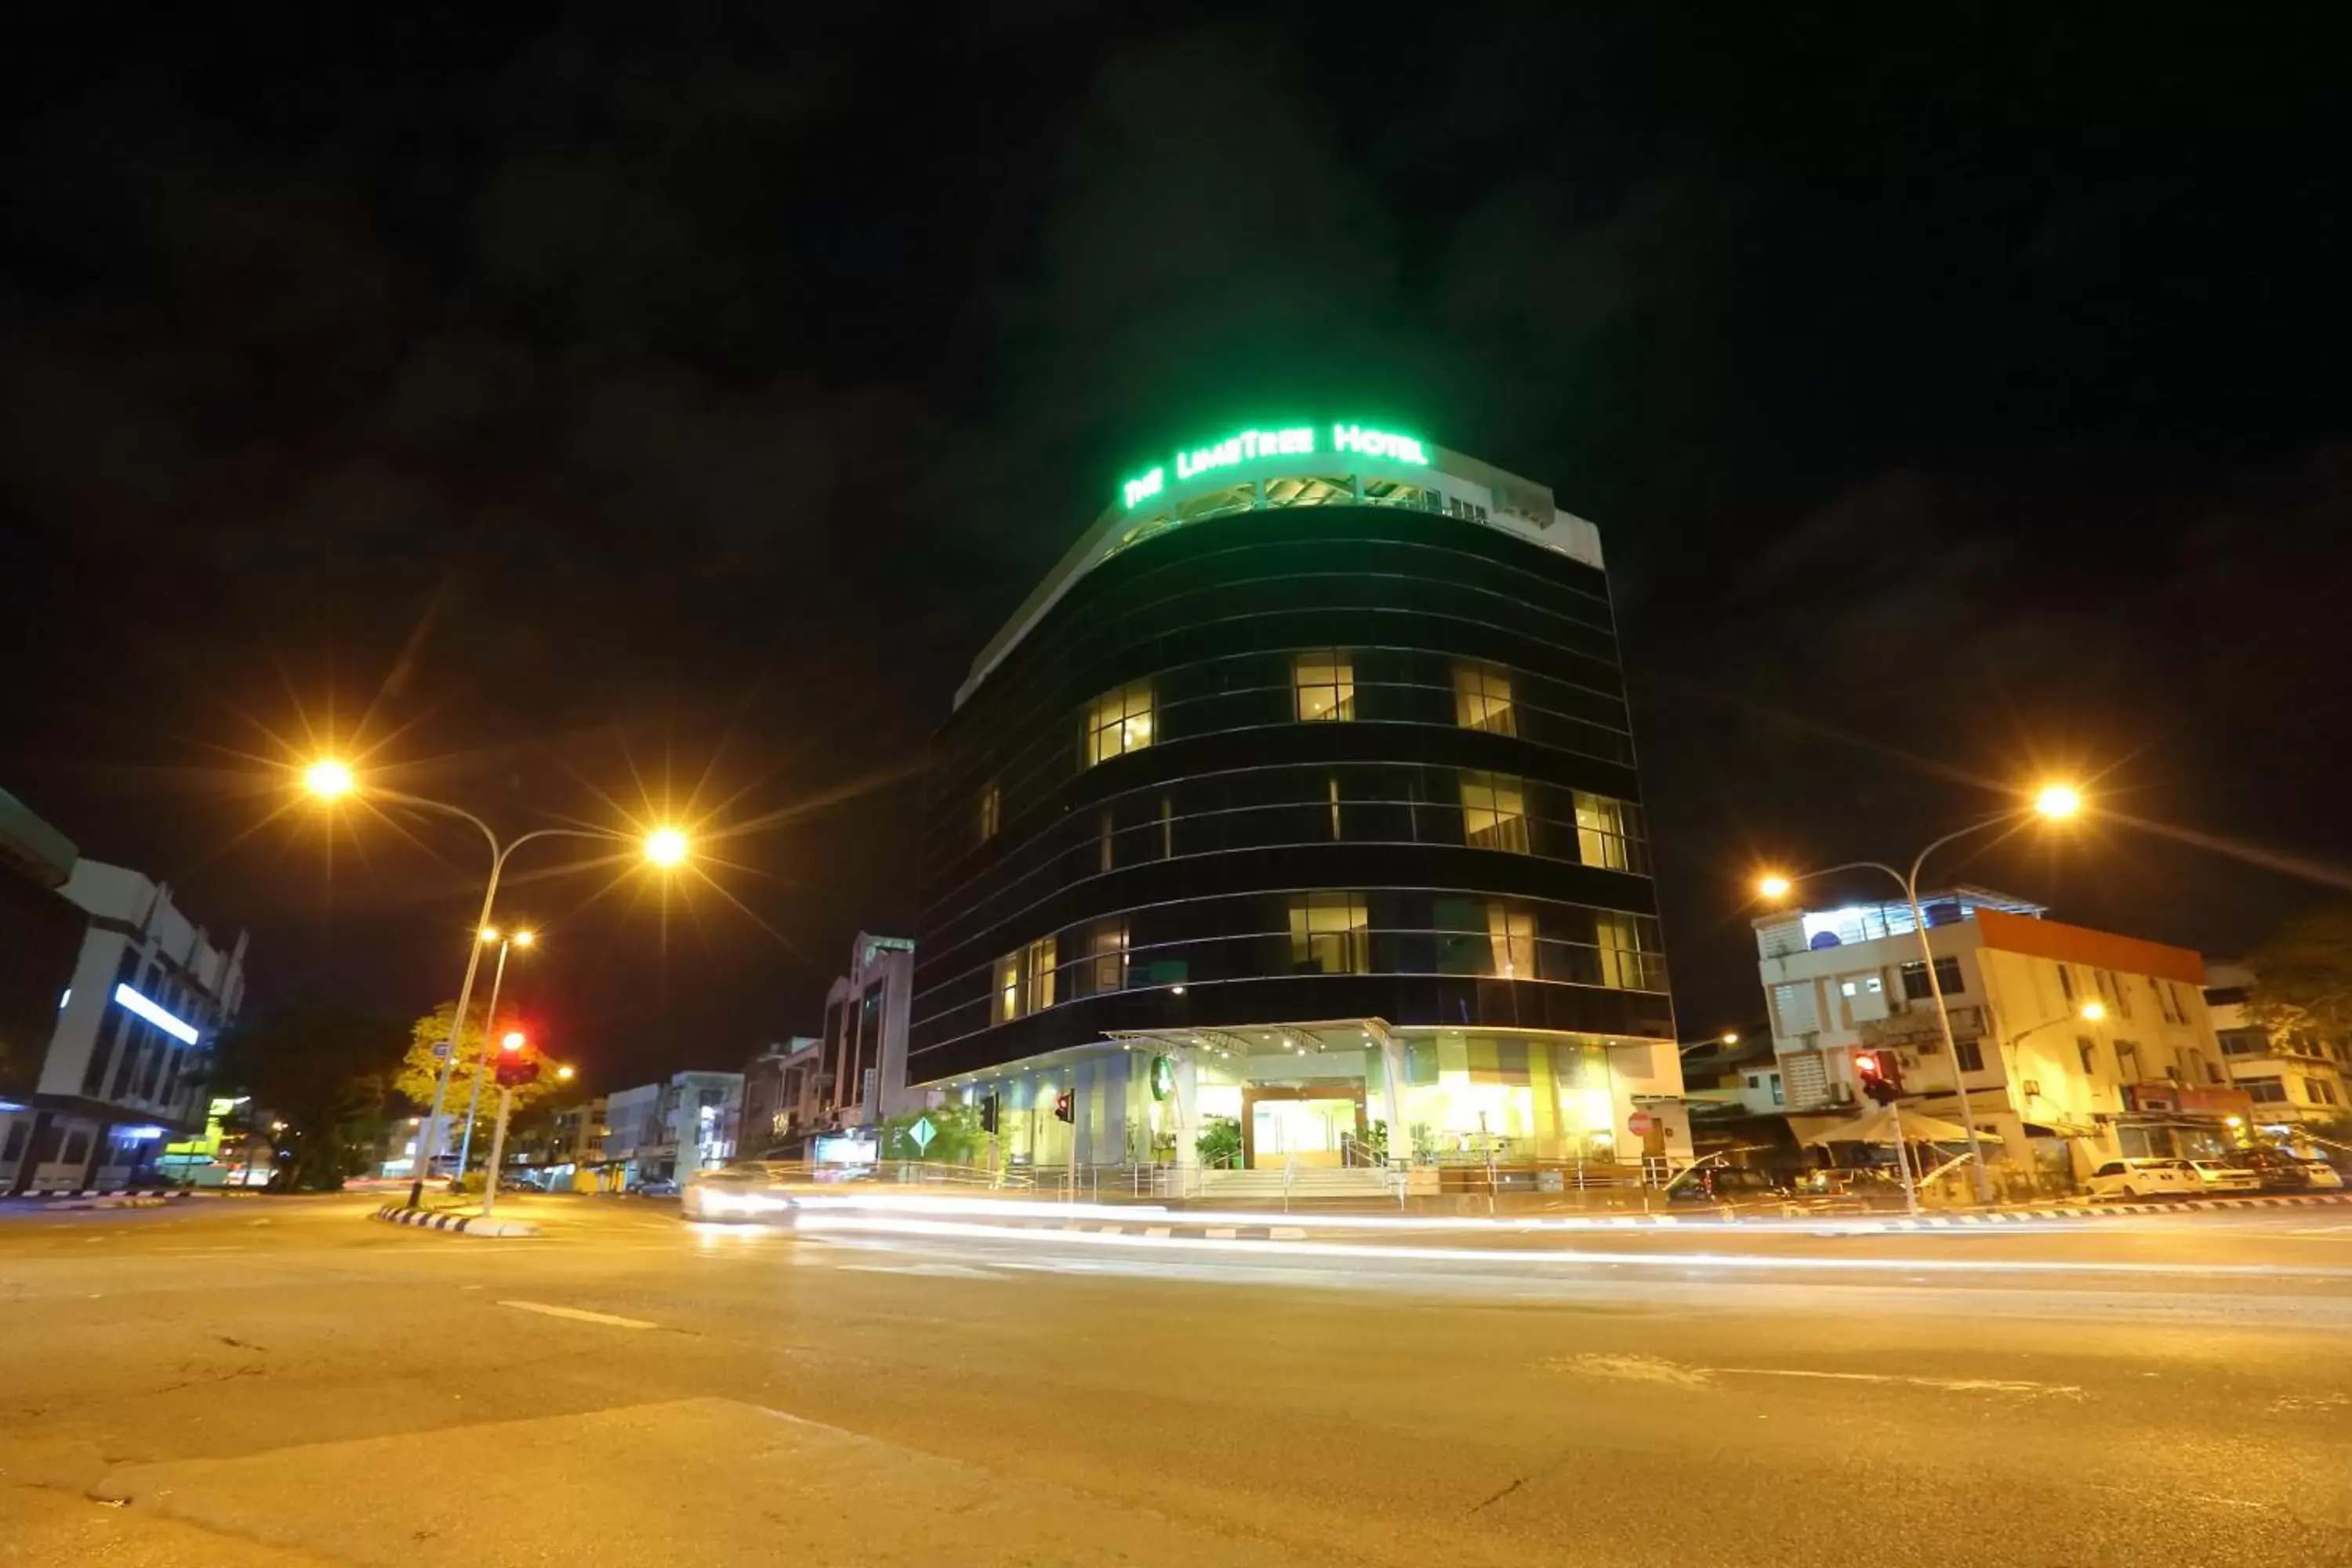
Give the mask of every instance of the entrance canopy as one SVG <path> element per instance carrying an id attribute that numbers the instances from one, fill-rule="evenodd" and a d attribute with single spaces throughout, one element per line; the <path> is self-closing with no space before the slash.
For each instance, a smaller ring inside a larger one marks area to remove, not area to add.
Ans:
<path id="1" fill-rule="evenodd" d="M 1895 1108 L 1884 1107 L 1847 1122 L 1836 1124 L 1806 1136 L 1802 1141 L 1808 1144 L 1851 1142 L 1892 1145 L 1899 1141 L 1919 1142 L 1965 1142 L 1969 1137 L 1968 1129 L 1952 1122 L 1916 1113 L 1903 1114 L 1898 1120 Z M 1999 1135 L 1980 1131 L 1977 1135 L 1979 1141 L 1998 1143 L 2003 1141 Z"/>

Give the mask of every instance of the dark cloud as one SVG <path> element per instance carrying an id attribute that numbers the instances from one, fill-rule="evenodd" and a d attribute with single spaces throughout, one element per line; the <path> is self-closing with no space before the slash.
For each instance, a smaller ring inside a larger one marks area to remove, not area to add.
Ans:
<path id="1" fill-rule="evenodd" d="M 2141 811 L 2318 858 L 2352 859 L 2336 796 L 2344 691 L 2346 252 L 2332 34 L 2161 6 L 2108 18 L 1517 7 L 1421 17 L 1405 42 L 1354 8 L 1210 6 L 1178 24 L 1076 1 L 951 13 L 610 16 L 434 6 L 219 37 L 155 28 L 126 40 L 77 11 L 26 11 L 10 42 L 26 80 L 0 119 L 0 518 L 9 560 L 7 779 L 93 851 L 183 878 L 205 919 L 254 921 L 264 990 L 324 978 L 404 1005 L 444 993 L 473 851 L 436 828 L 340 843 L 330 885 L 315 841 L 285 824 L 239 838 L 268 805 L 247 760 L 327 724 L 380 740 L 407 782 L 521 822 L 694 798 L 768 829 L 728 842 L 727 891 L 667 911 L 587 876 L 520 884 L 565 921 L 564 1023 L 622 1071 L 730 1057 L 755 1037 L 812 1023 L 821 978 L 855 929 L 910 926 L 915 760 L 974 650 L 1097 510 L 1125 465 L 1192 425 L 1344 400 L 1538 478 L 1604 528 L 1620 594 L 1685 1006 L 1696 1017 L 1753 1002 L 1738 876 L 1749 859 L 1892 854 L 1983 805 L 1988 784 L 2061 763 L 2097 769 Z M 1969 869 L 2158 937 L 2235 947 L 2305 889 L 2220 856 L 2117 833 L 2054 858 L 2004 851 Z"/>

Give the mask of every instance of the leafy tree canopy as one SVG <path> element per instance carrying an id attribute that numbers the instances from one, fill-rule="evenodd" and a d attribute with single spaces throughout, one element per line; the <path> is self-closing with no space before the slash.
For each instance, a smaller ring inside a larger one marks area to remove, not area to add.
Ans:
<path id="1" fill-rule="evenodd" d="M 2277 1040 L 2305 1034 L 2334 1042 L 2352 1040 L 2352 904 L 2317 909 L 2292 919 L 2246 957 L 2255 977 L 2247 1000 L 2250 1015 Z"/>
<path id="2" fill-rule="evenodd" d="M 487 1048 L 481 1007 L 476 1006 L 457 1043 L 443 1110 L 451 1120 L 451 1142 L 460 1141 L 477 1064 L 484 1064 L 481 1097 L 475 1110 L 477 1147 L 487 1150 L 484 1141 L 496 1116 L 498 1097 L 494 1075 L 495 1050 Z M 430 1111 L 443 1062 L 434 1052 L 436 1045 L 453 1037 L 456 1005 L 446 1002 L 413 1024 L 405 1054 L 401 1059 L 394 1087 L 421 1111 Z M 570 1089 L 558 1082 L 552 1067 L 543 1063 L 540 1079 L 513 1091 L 517 1116 Z M 530 1047 L 536 1056 L 538 1041 Z"/>

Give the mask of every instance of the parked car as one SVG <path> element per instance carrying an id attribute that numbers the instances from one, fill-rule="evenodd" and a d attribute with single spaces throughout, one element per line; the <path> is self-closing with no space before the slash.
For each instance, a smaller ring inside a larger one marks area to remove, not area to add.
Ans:
<path id="1" fill-rule="evenodd" d="M 793 1167 L 761 1162 L 748 1162 L 718 1168 L 696 1171 L 688 1177 L 681 1195 L 680 1218 L 692 1221 L 746 1222 L 789 1226 L 795 1224 L 800 1203 Z"/>
<path id="2" fill-rule="evenodd" d="M 2273 1192 L 2305 1192 L 2317 1190 L 2341 1190 L 2345 1184 L 2342 1175 L 2331 1165 L 2320 1161 L 2304 1159 L 2276 1148 L 2258 1147 L 2237 1151 L 2228 1157 L 2228 1163 L 2253 1173 L 2260 1190 Z"/>
<path id="3" fill-rule="evenodd" d="M 2191 1161 L 2205 1191 L 2210 1194 L 2253 1192 L 2259 1189 L 2260 1180 L 2254 1171 L 2220 1160 L 2202 1159 Z"/>
<path id="4" fill-rule="evenodd" d="M 628 1189 L 630 1194 L 644 1197 L 667 1197 L 679 1195 L 681 1188 L 674 1178 L 656 1177 L 642 1180 Z"/>
<path id="5" fill-rule="evenodd" d="M 2116 1197 L 2126 1199 L 2153 1196 L 2194 1196 L 2203 1190 L 2202 1179 L 2190 1161 L 2174 1158 L 2129 1158 L 2106 1161 L 2095 1169 L 2085 1184 L 2091 1198 Z"/>

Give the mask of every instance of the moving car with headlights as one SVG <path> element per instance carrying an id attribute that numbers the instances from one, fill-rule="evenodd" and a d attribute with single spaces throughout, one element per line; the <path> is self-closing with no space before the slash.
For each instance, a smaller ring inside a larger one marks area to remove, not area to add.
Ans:
<path id="1" fill-rule="evenodd" d="M 2221 1160 L 2201 1159 L 2190 1161 L 2208 1194 L 2252 1193 L 2259 1189 L 2260 1180 L 2253 1171 Z"/>
<path id="2" fill-rule="evenodd" d="M 2175 1158 L 2129 1158 L 2106 1161 L 2096 1168 L 2085 1184 L 2091 1198 L 2115 1197 L 2127 1199 L 2154 1196 L 2196 1196 L 2203 1190 L 2202 1180 L 2189 1161 Z"/>
<path id="3" fill-rule="evenodd" d="M 694 1173 L 686 1178 L 680 1193 L 680 1217 L 691 1221 L 743 1222 L 789 1226 L 795 1224 L 799 1205 L 790 1167 L 779 1163 L 748 1162 Z"/>

